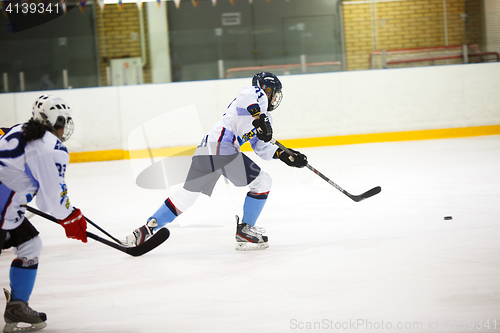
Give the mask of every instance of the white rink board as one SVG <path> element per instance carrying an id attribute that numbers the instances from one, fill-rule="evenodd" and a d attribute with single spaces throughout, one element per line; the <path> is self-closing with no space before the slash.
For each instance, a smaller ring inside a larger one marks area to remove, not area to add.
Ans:
<path id="1" fill-rule="evenodd" d="M 275 137 L 282 140 L 313 137 L 420 130 L 491 125 L 500 124 L 500 63 L 443 66 L 282 76 L 284 97 L 281 106 L 273 112 Z M 164 147 L 197 145 L 202 138 L 197 133 L 207 131 L 213 123 L 219 119 L 242 86 L 250 83 L 250 78 L 127 86 L 92 88 L 50 91 L 66 100 L 75 110 L 75 134 L 67 144 L 70 152 L 77 152 L 119 149 L 128 150 L 129 136 L 143 124 L 155 118 L 171 113 L 176 114 L 172 123 L 165 123 L 165 131 L 159 123 L 159 130 L 146 133 L 150 138 Z M 32 103 L 41 92 L 0 94 L 0 104 L 1 126 L 9 126 L 30 118 Z M 191 114 L 185 119 L 177 118 L 181 110 L 190 110 Z M 195 130 L 186 131 L 195 122 Z"/>

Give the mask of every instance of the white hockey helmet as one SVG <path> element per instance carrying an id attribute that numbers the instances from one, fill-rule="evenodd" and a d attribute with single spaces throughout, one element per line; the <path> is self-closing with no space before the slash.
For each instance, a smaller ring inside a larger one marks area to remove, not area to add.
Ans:
<path id="1" fill-rule="evenodd" d="M 45 94 L 41 96 L 34 102 L 32 112 L 32 119 L 45 125 L 54 130 L 64 127 L 63 135 L 61 137 L 61 141 L 67 141 L 72 134 L 74 129 L 74 124 L 72 118 L 72 109 L 63 99 L 49 94 Z"/>

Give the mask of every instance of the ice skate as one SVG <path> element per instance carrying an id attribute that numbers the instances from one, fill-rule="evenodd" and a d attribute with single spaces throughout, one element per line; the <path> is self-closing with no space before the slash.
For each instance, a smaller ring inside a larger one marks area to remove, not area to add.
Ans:
<path id="1" fill-rule="evenodd" d="M 237 240 L 236 250 L 243 251 L 261 250 L 265 249 L 269 247 L 268 240 L 267 236 L 261 235 L 266 231 L 262 228 L 248 225 L 248 224 L 239 222 L 239 218 L 240 217 L 236 216 L 237 229 L 236 234 L 236 242 Z"/>
<path id="2" fill-rule="evenodd" d="M 42 330 L 46 325 L 47 317 L 45 313 L 38 312 L 30 308 L 26 302 L 22 301 L 12 301 L 10 292 L 4 289 L 4 293 L 7 301 L 4 317 L 6 323 L 2 332 L 24 332 Z"/>
<path id="3" fill-rule="evenodd" d="M 134 230 L 132 235 L 128 235 L 126 238 L 126 242 L 125 242 L 127 246 L 132 247 L 138 246 L 146 241 L 152 236 L 154 232 L 154 228 L 158 226 L 157 220 L 153 218 L 146 223 L 146 224 L 139 228 Z"/>

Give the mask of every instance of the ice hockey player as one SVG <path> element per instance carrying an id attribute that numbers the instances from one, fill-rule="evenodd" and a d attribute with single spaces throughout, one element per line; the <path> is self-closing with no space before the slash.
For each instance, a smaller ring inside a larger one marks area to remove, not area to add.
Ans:
<path id="1" fill-rule="evenodd" d="M 13 247 L 16 257 L 12 262 L 10 269 L 10 292 L 4 289 L 7 302 L 4 317 L 6 323 L 3 332 L 30 331 L 42 329 L 46 326 L 47 317 L 45 313 L 38 312 L 29 307 L 28 302 L 34 286 L 42 244 L 39 233 L 24 215 L 26 210 L 24 206 L 36 196 L 37 206 L 42 210 L 56 217 L 65 230 L 67 237 L 87 242 L 86 231 L 86 222 L 80 210 L 73 207 L 69 201 L 65 179 L 65 173 L 69 160 L 68 152 L 63 143 L 71 136 L 74 127 L 70 107 L 60 98 L 49 95 L 42 95 L 34 102 L 31 119 L 25 123 L 1 129 L 0 150 L 0 250 Z"/>
<path id="2" fill-rule="evenodd" d="M 222 174 L 237 187 L 248 186 L 249 190 L 244 201 L 242 221 L 236 216 L 237 229 L 236 234 L 236 250 L 260 250 L 268 247 L 268 237 L 262 234 L 266 231 L 255 225 L 268 197 L 271 187 L 271 177 L 240 150 L 240 146 L 249 141 L 256 154 L 264 160 L 278 159 L 293 167 L 304 167 L 307 163 L 307 157 L 295 150 L 291 156 L 270 142 L 272 138 L 272 119 L 270 113 L 278 107 L 282 99 L 282 84 L 276 76 L 268 72 L 262 72 L 254 75 L 251 86 L 244 86 L 228 107 L 221 120 L 214 124 L 195 151 L 190 169 L 183 187 L 170 196 L 148 220 L 145 225 L 133 231 L 132 235 L 127 236 L 128 246 L 136 246 L 147 240 L 155 231 L 171 222 L 193 204 L 201 193 L 210 196 L 217 181 Z"/>

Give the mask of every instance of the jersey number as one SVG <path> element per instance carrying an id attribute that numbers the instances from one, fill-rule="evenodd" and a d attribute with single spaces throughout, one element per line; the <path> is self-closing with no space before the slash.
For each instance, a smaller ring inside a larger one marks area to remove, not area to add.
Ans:
<path id="1" fill-rule="evenodd" d="M 255 87 L 255 90 L 258 95 L 258 98 L 260 98 L 264 96 L 264 94 L 263 94 L 261 89 L 259 87 Z"/>
<path id="2" fill-rule="evenodd" d="M 15 158 L 22 155 L 24 152 L 24 142 L 22 134 L 23 133 L 17 132 L 5 137 L 6 142 L 7 141 L 11 141 L 12 139 L 16 139 L 18 143 L 16 147 L 13 149 L 0 151 L 0 158 Z"/>
<path id="3" fill-rule="evenodd" d="M 65 177 L 66 165 L 64 164 L 60 165 L 62 164 L 57 163 L 55 164 L 58 170 L 59 174 L 59 176 L 63 178 Z"/>

